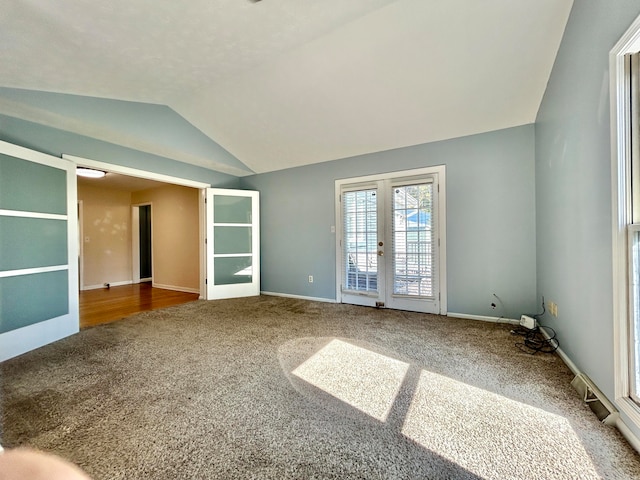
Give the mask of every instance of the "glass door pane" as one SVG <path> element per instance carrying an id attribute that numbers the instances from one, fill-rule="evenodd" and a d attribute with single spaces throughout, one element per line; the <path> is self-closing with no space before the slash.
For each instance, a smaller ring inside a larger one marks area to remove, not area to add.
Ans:
<path id="1" fill-rule="evenodd" d="M 393 295 L 399 295 L 417 297 L 433 297 L 433 248 L 432 205 L 433 185 L 429 183 L 407 185 L 393 187 L 392 217 L 393 259 Z"/>
<path id="2" fill-rule="evenodd" d="M 343 286 L 344 290 L 363 292 L 378 292 L 378 240 L 377 189 L 368 189 L 357 191 L 348 191 L 343 193 L 343 263 Z"/>

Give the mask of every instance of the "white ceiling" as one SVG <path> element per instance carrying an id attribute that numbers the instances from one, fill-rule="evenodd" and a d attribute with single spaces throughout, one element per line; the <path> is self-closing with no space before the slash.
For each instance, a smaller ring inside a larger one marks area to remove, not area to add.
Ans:
<path id="1" fill-rule="evenodd" d="M 0 86 L 167 106 L 240 161 L 242 165 L 212 157 L 210 167 L 239 175 L 259 173 L 510 127 L 534 122 L 572 4 L 572 0 L 267 0 L 254 3 L 248 0 L 112 0 L 106 3 L 77 0 L 0 0 Z M 103 116 L 92 125 L 90 118 L 74 119 L 63 108 L 54 112 L 25 101 L 3 98 L 0 92 L 0 113 L 203 166 L 204 147 L 195 154 L 177 142 L 152 146 L 148 135 L 124 130 L 115 115 L 110 126 Z"/>

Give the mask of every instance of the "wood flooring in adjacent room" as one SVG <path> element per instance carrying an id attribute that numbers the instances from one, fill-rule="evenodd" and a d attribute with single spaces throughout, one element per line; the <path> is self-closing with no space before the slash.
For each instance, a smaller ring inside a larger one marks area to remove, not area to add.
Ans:
<path id="1" fill-rule="evenodd" d="M 139 312 L 158 309 L 194 301 L 199 298 L 199 294 L 182 292 L 151 287 L 151 283 L 142 283 L 138 284 L 127 285 L 101 289 L 81 291 L 79 297 L 80 329 L 115 321 Z"/>

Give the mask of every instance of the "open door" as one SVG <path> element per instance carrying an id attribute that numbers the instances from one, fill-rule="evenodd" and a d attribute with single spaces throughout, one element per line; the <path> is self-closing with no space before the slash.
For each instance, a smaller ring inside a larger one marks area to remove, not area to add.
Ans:
<path id="1" fill-rule="evenodd" d="M 219 189 L 206 189 L 206 245 L 207 255 L 206 296 L 207 300 L 260 295 L 260 266 L 259 209 L 259 192 L 254 191 Z"/>
<path id="2" fill-rule="evenodd" d="M 78 227 L 75 165 L 71 162 L 0 141 L 0 361 L 19 355 L 77 332 L 79 328 L 78 297 Z"/>

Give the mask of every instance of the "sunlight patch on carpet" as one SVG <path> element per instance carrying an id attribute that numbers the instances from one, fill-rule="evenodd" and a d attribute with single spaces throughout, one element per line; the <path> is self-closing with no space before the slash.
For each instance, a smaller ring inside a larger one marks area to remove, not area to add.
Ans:
<path id="1" fill-rule="evenodd" d="M 385 421 L 392 407 L 408 369 L 409 364 L 334 338 L 323 348 L 296 368 L 292 374 L 355 408 L 380 421 Z"/>
<path id="2" fill-rule="evenodd" d="M 568 421 L 563 417 L 440 375 L 422 370 L 401 432 L 407 437 L 433 452 L 486 479 L 521 478 L 600 478 L 579 439 Z"/>

